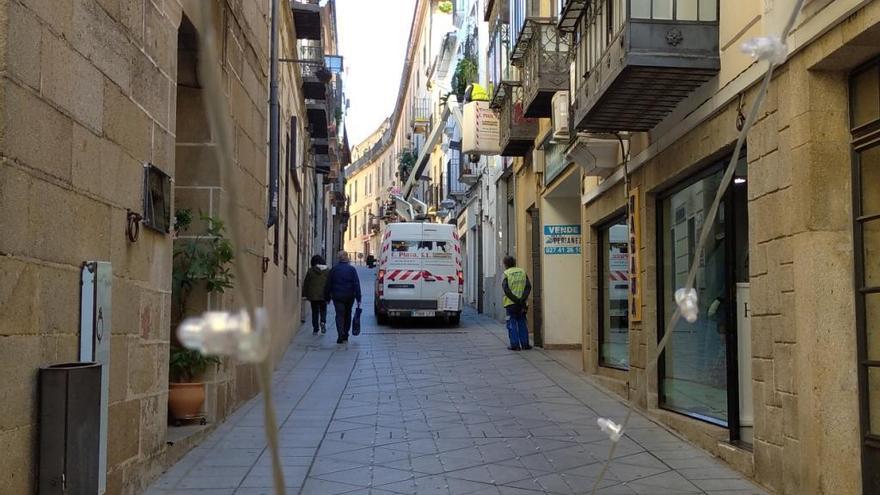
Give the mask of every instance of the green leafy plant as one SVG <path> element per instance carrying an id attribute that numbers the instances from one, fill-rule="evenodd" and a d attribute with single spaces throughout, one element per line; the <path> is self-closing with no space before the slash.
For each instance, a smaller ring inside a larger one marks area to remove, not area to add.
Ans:
<path id="1" fill-rule="evenodd" d="M 452 87 L 453 91 L 457 96 L 460 102 L 464 100 L 464 96 L 468 86 L 478 80 L 478 76 L 479 68 L 476 60 L 470 57 L 465 57 L 460 59 L 456 67 L 452 83 Z"/>
<path id="2" fill-rule="evenodd" d="M 415 152 L 411 150 L 406 150 L 401 153 L 399 160 L 399 169 L 400 177 L 401 181 L 405 181 L 408 177 L 411 171 L 415 164 L 417 158 Z"/>
<path id="3" fill-rule="evenodd" d="M 173 255 L 172 286 L 172 296 L 181 317 L 185 314 L 187 298 L 196 286 L 203 284 L 208 293 L 222 293 L 227 289 L 232 287 L 233 275 L 229 266 L 234 256 L 232 245 L 229 240 L 224 237 L 225 227 L 223 222 L 216 218 L 203 214 L 199 217 L 207 224 L 206 233 L 191 239 L 176 239 Z M 188 230 L 192 223 L 193 215 L 189 209 L 180 209 L 175 212 L 177 234 Z"/>
<path id="4" fill-rule="evenodd" d="M 178 346 L 172 346 L 170 351 L 169 368 L 170 380 L 175 383 L 191 383 L 201 378 L 210 364 L 219 364 L 220 360 L 216 357 L 212 356 L 206 356 L 197 351 L 188 349 Z"/>
<path id="5" fill-rule="evenodd" d="M 441 1 L 438 5 L 438 10 L 443 13 L 447 14 L 451 14 L 453 11 L 453 4 L 451 0 L 443 0 L 445 1 Z"/>

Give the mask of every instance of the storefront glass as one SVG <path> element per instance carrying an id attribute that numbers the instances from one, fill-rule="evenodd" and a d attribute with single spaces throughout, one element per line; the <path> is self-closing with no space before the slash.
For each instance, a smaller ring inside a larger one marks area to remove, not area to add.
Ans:
<path id="1" fill-rule="evenodd" d="M 726 207 L 722 205 L 711 231 L 706 249 L 700 256 L 695 287 L 698 293 L 699 315 L 697 322 L 691 323 L 681 319 L 674 328 L 664 328 L 664 332 L 673 332 L 661 361 L 661 403 L 664 407 L 726 425 L 728 418 L 728 385 L 727 332 L 736 330 L 729 326 L 730 290 L 728 286 L 728 263 L 732 261 L 728 253 L 725 223 Z M 676 307 L 673 298 L 676 290 L 685 286 L 689 268 L 697 255 L 697 245 L 704 221 L 719 186 L 722 173 L 720 169 L 716 172 L 694 181 L 662 201 L 663 322 L 668 321 Z"/>
<path id="2" fill-rule="evenodd" d="M 880 488 L 880 402 L 880 186 L 880 95 L 880 59 L 852 74 L 850 84 L 850 109 L 854 156 L 853 169 L 854 202 L 853 206 L 854 222 L 856 298 L 856 330 L 858 338 L 858 349 L 860 404 L 862 420 L 861 431 L 863 436 L 862 467 L 864 493 L 876 493 Z"/>
<path id="3" fill-rule="evenodd" d="M 629 369 L 629 332 L 628 309 L 629 277 L 628 241 L 629 231 L 625 216 L 599 229 L 600 243 L 600 252 L 598 257 L 601 261 L 600 295 L 602 299 L 602 307 L 599 334 L 599 357 L 600 365 L 620 369 Z"/>

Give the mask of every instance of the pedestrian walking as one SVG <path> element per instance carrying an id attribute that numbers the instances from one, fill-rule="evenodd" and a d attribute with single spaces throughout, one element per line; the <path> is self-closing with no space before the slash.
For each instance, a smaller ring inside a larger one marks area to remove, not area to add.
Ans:
<path id="1" fill-rule="evenodd" d="M 526 273 L 522 268 L 516 267 L 516 260 L 511 256 L 505 256 L 503 262 L 505 270 L 502 285 L 504 293 L 503 303 L 506 313 L 506 325 L 508 330 L 510 343 L 509 349 L 514 351 L 530 349 L 526 317 L 527 309 L 527 300 L 531 290 L 531 284 Z"/>
<path id="2" fill-rule="evenodd" d="M 334 305 L 336 326 L 338 334 L 337 343 L 347 342 L 352 319 L 352 310 L 355 300 L 360 308 L 361 300 L 361 290 L 359 278 L 356 270 L 350 263 L 349 255 L 344 251 L 340 251 L 337 256 L 338 261 L 329 272 L 328 279 L 325 289 L 325 300 L 332 301 Z"/>
<path id="3" fill-rule="evenodd" d="M 311 266 L 307 273 L 303 282 L 303 297 L 309 301 L 311 305 L 313 334 L 317 334 L 320 330 L 322 334 L 326 333 L 326 325 L 327 303 L 325 296 L 325 289 L 327 282 L 329 270 L 323 257 L 319 255 L 314 255 L 311 259 Z"/>

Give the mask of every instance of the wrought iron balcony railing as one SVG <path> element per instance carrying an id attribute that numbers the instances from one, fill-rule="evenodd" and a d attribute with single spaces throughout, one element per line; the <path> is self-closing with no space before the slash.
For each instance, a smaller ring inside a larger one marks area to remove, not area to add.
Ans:
<path id="1" fill-rule="evenodd" d="M 556 92 L 568 90 L 570 66 L 569 61 L 570 44 L 568 36 L 559 32 L 555 24 L 549 19 L 532 19 L 527 21 L 532 27 L 533 34 L 525 49 L 523 57 L 520 61 L 522 65 L 522 84 L 524 92 L 524 116 L 529 117 L 550 117 L 552 112 L 551 104 L 553 96 Z"/>
<path id="2" fill-rule="evenodd" d="M 430 100 L 427 98 L 418 98 L 414 100 L 412 108 L 412 119 L 411 124 L 415 132 L 425 133 L 426 134 L 430 132 L 432 125 L 432 110 Z"/>
<path id="3" fill-rule="evenodd" d="M 510 0 L 510 22 L 511 36 L 513 43 L 510 56 L 511 60 L 515 62 L 523 57 L 527 46 L 537 33 L 535 24 L 530 21 L 537 20 L 546 20 L 541 18 L 541 0 Z"/>
<path id="4" fill-rule="evenodd" d="M 572 88 L 575 94 L 571 111 L 576 128 L 596 132 L 621 131 L 647 131 L 653 128 L 693 91 L 717 74 L 720 68 L 719 47 L 718 0 L 702 0 L 691 2 L 667 0 L 593 0 L 588 11 L 577 27 L 576 79 L 583 82 L 576 88 Z"/>
<path id="5" fill-rule="evenodd" d="M 469 157 L 461 153 L 459 144 L 459 150 L 453 150 L 456 152 L 453 155 L 457 163 L 458 174 L 456 176 L 458 182 L 466 186 L 470 186 L 476 183 L 478 179 L 477 167 L 478 163 L 471 162 Z"/>
<path id="6" fill-rule="evenodd" d="M 522 85 L 510 85 L 501 108 L 499 121 L 500 127 L 500 134 L 501 156 L 525 156 L 533 146 L 538 133 L 538 121 L 532 118 L 528 118 L 524 116 L 523 99 L 524 94 Z"/>
<path id="7" fill-rule="evenodd" d="M 299 59 L 302 63 L 296 64 L 300 67 L 302 82 L 302 87 L 305 99 L 314 100 L 322 100 L 326 99 L 326 83 L 331 75 L 326 69 L 324 63 L 324 51 L 320 41 L 306 40 L 299 40 L 297 49 Z"/>
<path id="8" fill-rule="evenodd" d="M 450 143 L 449 158 L 447 165 L 447 179 L 448 183 L 447 188 L 448 194 L 453 197 L 462 195 L 466 193 L 468 188 L 461 180 L 463 174 L 461 166 L 463 160 L 459 142 L 457 148 L 452 147 L 454 143 Z"/>

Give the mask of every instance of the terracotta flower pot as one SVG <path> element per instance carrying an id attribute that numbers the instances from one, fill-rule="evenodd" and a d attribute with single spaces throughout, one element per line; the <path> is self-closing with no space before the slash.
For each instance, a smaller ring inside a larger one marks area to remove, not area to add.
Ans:
<path id="1" fill-rule="evenodd" d="M 199 416 L 206 396 L 204 383 L 169 383 L 169 396 L 168 403 L 170 411 L 174 418 L 179 419 L 187 419 Z"/>

